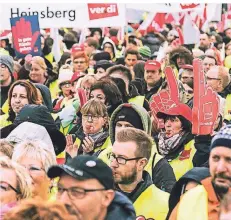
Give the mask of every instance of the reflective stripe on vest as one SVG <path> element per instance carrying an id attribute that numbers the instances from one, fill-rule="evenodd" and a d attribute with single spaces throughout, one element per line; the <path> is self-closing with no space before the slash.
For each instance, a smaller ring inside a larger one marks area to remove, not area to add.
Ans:
<path id="1" fill-rule="evenodd" d="M 192 189 L 191 189 L 184 194 L 181 199 L 178 207 L 177 214 L 177 220 L 186 220 L 184 219 L 191 220 L 208 220 L 208 199 L 207 192 L 204 187 L 205 186 L 199 185 Z"/>
<path id="2" fill-rule="evenodd" d="M 176 179 L 177 180 L 181 177 L 188 171 L 193 168 L 193 165 L 192 160 L 194 155 L 196 151 L 195 147 L 194 146 L 194 139 L 193 139 L 185 145 L 184 149 L 178 156 L 178 157 L 172 160 L 168 160 L 168 161 L 172 168 L 173 168 Z"/>
<path id="3" fill-rule="evenodd" d="M 133 205 L 135 209 L 137 218 L 135 219 L 140 219 L 137 217 L 144 217 L 144 219 L 164 220 L 166 217 L 168 210 L 168 204 L 169 194 L 160 190 L 153 184 L 152 184 L 143 192 L 141 194 L 133 204 Z"/>
<path id="4" fill-rule="evenodd" d="M 144 102 L 145 98 L 144 96 L 137 96 L 133 98 L 131 98 L 127 101 L 130 103 L 133 103 L 139 106 L 143 107 Z"/>
<path id="5" fill-rule="evenodd" d="M 227 94 L 225 107 L 224 114 L 224 119 L 228 120 L 229 122 L 231 119 L 231 94 L 229 94 L 228 96 Z"/>

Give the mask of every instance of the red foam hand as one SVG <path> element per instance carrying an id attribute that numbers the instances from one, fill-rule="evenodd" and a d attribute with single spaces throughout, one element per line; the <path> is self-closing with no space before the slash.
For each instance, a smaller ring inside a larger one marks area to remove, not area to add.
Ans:
<path id="1" fill-rule="evenodd" d="M 32 50 L 37 39 L 40 33 L 41 32 L 37 31 L 33 34 L 32 33 L 31 24 L 29 21 L 25 21 L 25 19 L 24 18 L 20 18 L 20 20 L 16 22 L 15 26 L 12 27 L 12 33 L 13 37 L 14 47 L 19 53 L 23 54 L 27 54 Z"/>
<path id="2" fill-rule="evenodd" d="M 214 125 L 218 116 L 219 110 L 219 100 L 217 94 L 209 87 L 205 84 L 205 77 L 203 69 L 202 61 L 198 59 L 193 60 L 194 78 L 194 94 L 193 103 L 192 118 L 193 122 L 192 131 L 193 134 L 202 135 L 206 135 L 211 134 L 213 133 Z"/>
<path id="3" fill-rule="evenodd" d="M 179 93 L 177 81 L 174 73 L 171 67 L 166 67 L 164 71 L 166 76 L 166 78 L 168 85 L 168 90 L 166 91 L 162 91 L 152 96 L 150 103 L 150 108 L 152 112 L 154 118 L 157 123 L 159 128 L 162 128 L 163 126 L 163 121 L 158 119 L 156 115 L 159 112 L 164 112 L 168 111 L 171 107 L 175 106 L 175 107 L 179 105 Z"/>
<path id="4" fill-rule="evenodd" d="M 87 97 L 85 92 L 84 89 L 80 88 L 78 88 L 77 91 L 79 97 L 80 103 L 80 105 L 81 109 L 82 107 L 87 101 Z"/>
<path id="5" fill-rule="evenodd" d="M 182 31 L 178 26 L 177 29 L 176 29 L 179 35 L 179 41 L 180 45 L 183 45 L 184 43 L 184 37 Z"/>

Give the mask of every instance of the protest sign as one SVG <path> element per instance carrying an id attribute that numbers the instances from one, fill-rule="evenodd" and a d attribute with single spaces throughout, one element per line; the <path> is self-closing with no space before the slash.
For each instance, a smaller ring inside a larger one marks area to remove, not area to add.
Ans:
<path id="1" fill-rule="evenodd" d="M 192 117 L 193 121 L 192 132 L 194 134 L 201 135 L 205 135 L 212 134 L 214 130 L 214 125 L 219 113 L 219 100 L 216 93 L 209 87 L 205 84 L 205 76 L 204 74 L 202 61 L 200 59 L 196 59 L 193 61 L 194 83 L 194 91 Z"/>
<path id="2" fill-rule="evenodd" d="M 2 14 L 0 22 L 2 29 L 9 30 L 10 26 L 9 18 L 20 17 L 25 16 L 38 15 L 39 20 L 40 28 L 60 28 L 64 27 L 69 28 L 101 27 L 116 26 L 126 26 L 126 11 L 125 4 L 121 4 L 109 3 L 105 4 L 99 3 L 92 4 L 82 3 L 49 3 L 31 3 L 30 5 L 23 3 L 18 4 L 6 3 L 2 3 Z"/>
<path id="3" fill-rule="evenodd" d="M 12 29 L 12 33 L 13 43 L 17 58 L 22 58 L 26 56 L 28 54 L 30 54 L 34 56 L 38 55 L 39 57 L 41 54 L 41 48 L 40 29 L 38 20 L 38 16 L 26 16 L 22 17 L 12 18 L 10 20 Z"/>

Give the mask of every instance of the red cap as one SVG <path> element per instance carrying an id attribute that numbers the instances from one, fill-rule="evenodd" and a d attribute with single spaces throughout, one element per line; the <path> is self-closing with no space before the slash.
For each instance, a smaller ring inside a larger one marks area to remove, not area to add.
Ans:
<path id="1" fill-rule="evenodd" d="M 161 64 L 157 61 L 153 60 L 148 60 L 145 64 L 144 69 L 147 70 L 159 70 L 161 68 Z"/>
<path id="2" fill-rule="evenodd" d="M 177 104 L 179 105 L 174 105 L 170 107 L 171 106 L 165 106 L 165 109 L 163 109 L 158 112 L 157 113 L 157 117 L 162 119 L 162 118 L 164 119 L 167 115 L 171 115 L 176 116 L 180 115 L 182 116 L 189 121 L 192 122 L 192 112 L 191 108 L 187 105 L 182 103 Z"/>
<path id="3" fill-rule="evenodd" d="M 186 65 L 182 65 L 181 68 L 182 69 L 186 69 L 193 70 L 193 66 L 188 64 L 184 64 Z"/>
<path id="4" fill-rule="evenodd" d="M 79 52 L 83 52 L 84 50 L 84 49 L 83 45 L 75 44 L 74 44 L 71 49 L 71 53 Z"/>

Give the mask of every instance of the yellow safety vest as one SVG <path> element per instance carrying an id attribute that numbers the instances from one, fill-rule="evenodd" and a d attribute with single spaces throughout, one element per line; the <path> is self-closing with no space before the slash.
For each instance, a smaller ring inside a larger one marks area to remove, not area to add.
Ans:
<path id="1" fill-rule="evenodd" d="M 9 114 L 7 113 L 5 114 L 0 116 L 0 128 L 2 128 L 12 124 L 12 122 L 7 120 L 9 116 Z"/>
<path id="2" fill-rule="evenodd" d="M 145 96 L 135 96 L 137 97 L 131 98 L 128 100 L 129 103 L 133 103 L 139 106 L 143 107 L 144 101 L 145 100 Z"/>
<path id="3" fill-rule="evenodd" d="M 2 106 L 2 113 L 3 111 L 6 115 L 9 111 L 9 106 L 8 99 L 7 99 Z"/>
<path id="4" fill-rule="evenodd" d="M 228 120 L 229 122 L 231 119 L 231 94 L 229 94 L 228 96 L 227 94 L 225 107 L 224 114 L 224 119 Z"/>
<path id="5" fill-rule="evenodd" d="M 168 204 L 169 194 L 160 190 L 153 184 L 152 184 L 143 192 L 142 193 L 133 204 L 136 212 L 136 218 L 140 217 L 144 217 L 144 219 L 163 220 L 165 220 L 168 212 Z"/>
<path id="6" fill-rule="evenodd" d="M 204 187 L 203 185 L 199 185 L 194 188 L 188 191 L 182 196 L 178 207 L 177 214 L 177 220 L 208 220 L 208 197 L 207 192 Z"/>
<path id="7" fill-rule="evenodd" d="M 54 80 L 56 81 L 51 82 L 49 86 L 50 91 L 52 100 L 56 99 L 58 96 L 58 94 L 60 90 L 58 84 L 58 80 Z"/>
<path id="8" fill-rule="evenodd" d="M 145 166 L 145 170 L 148 172 L 152 179 L 152 173 L 153 167 L 157 164 L 159 160 L 163 158 L 162 156 L 158 154 L 155 143 L 154 142 L 152 147 L 151 154 L 151 155 L 147 165 Z M 110 161 L 108 157 L 108 153 L 109 155 L 112 151 L 112 146 L 109 136 L 108 138 L 108 144 L 109 146 L 99 154 L 98 158 L 99 158 L 105 162 L 109 167 L 110 165 Z M 154 159 L 154 163 L 153 161 Z"/>
<path id="9" fill-rule="evenodd" d="M 172 168 L 173 168 L 176 179 L 177 180 L 183 176 L 186 172 L 193 168 L 193 165 L 192 160 L 194 155 L 196 151 L 195 147 L 194 146 L 194 139 L 193 139 L 185 145 L 184 149 L 178 156 L 178 157 L 170 161 L 169 159 L 168 161 Z"/>
<path id="10" fill-rule="evenodd" d="M 52 65 L 53 63 L 54 57 L 52 53 L 48 53 L 50 54 L 45 55 L 45 57 Z"/>

